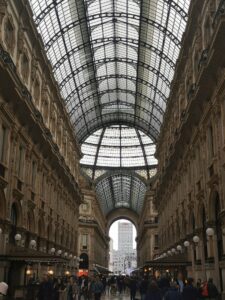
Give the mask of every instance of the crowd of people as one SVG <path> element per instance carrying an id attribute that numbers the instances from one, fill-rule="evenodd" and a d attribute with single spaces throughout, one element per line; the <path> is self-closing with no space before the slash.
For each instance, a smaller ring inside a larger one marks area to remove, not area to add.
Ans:
<path id="1" fill-rule="evenodd" d="M 122 296 L 125 294 L 130 296 L 130 300 L 200 300 L 202 299 L 219 300 L 220 295 L 212 279 L 205 281 L 197 280 L 196 285 L 191 277 L 184 281 L 180 275 L 178 278 L 170 280 L 169 276 L 163 276 L 157 279 L 151 276 L 145 276 L 141 277 L 135 276 L 110 276 L 108 277 L 96 275 L 89 277 L 84 276 L 80 277 L 71 276 L 70 278 L 56 279 L 45 276 L 39 286 L 37 297 L 38 300 L 100 300 L 102 295 L 115 295 Z M 28 296 L 28 300 L 34 299 Z"/>
<path id="2" fill-rule="evenodd" d="M 33 289 L 34 286 L 31 280 L 27 286 L 26 300 L 96 300 L 100 300 L 102 295 L 110 296 L 108 295 L 123 297 L 123 295 L 130 296 L 130 300 L 204 300 L 220 300 L 220 295 L 216 286 L 211 278 L 207 281 L 202 281 L 199 279 L 195 284 L 192 278 L 190 278 L 183 280 L 182 274 L 178 274 L 179 277 L 170 279 L 169 276 L 162 276 L 158 278 L 151 276 L 112 276 L 94 275 L 89 277 L 85 276 L 78 277 L 74 276 L 58 278 L 51 276 L 45 275 L 42 280 L 38 285 L 38 289 Z M 8 287 L 6 283 L 0 283 L 0 295 L 6 295 Z"/>

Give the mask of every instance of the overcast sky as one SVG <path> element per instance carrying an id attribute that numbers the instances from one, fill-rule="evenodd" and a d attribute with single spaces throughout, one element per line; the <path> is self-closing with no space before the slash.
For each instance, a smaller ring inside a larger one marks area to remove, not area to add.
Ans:
<path id="1" fill-rule="evenodd" d="M 121 219 L 122 220 L 117 221 L 112 224 L 110 228 L 109 235 L 113 240 L 113 247 L 116 251 L 118 248 L 118 223 L 121 222 L 126 222 L 130 223 L 129 221 Z M 133 227 L 133 248 L 136 249 L 136 244 L 135 240 L 136 236 L 136 229 L 134 225 L 132 223 Z"/>

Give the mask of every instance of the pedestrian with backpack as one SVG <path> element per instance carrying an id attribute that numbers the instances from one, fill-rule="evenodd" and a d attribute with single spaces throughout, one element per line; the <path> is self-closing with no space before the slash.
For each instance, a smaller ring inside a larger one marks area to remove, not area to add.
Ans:
<path id="1" fill-rule="evenodd" d="M 215 300 L 219 299 L 219 293 L 217 288 L 213 282 L 213 279 L 211 278 L 209 278 L 208 283 L 208 298 L 211 300 Z"/>

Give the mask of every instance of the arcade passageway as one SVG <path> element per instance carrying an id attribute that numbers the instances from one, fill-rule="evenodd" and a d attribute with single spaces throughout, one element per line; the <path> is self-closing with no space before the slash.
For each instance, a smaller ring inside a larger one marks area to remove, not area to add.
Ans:
<path id="1" fill-rule="evenodd" d="M 132 222 L 137 230 L 137 270 L 154 269 L 160 270 L 176 266 L 195 279 L 212 277 L 225 300 L 225 184 L 225 103 L 225 46 L 223 42 L 225 31 L 225 0 L 75 0 L 0 0 L 0 280 L 9 284 L 9 296 L 13 299 L 25 292 L 29 279 L 38 280 L 45 274 L 57 276 L 91 274 L 97 270 L 103 271 L 109 268 L 109 252 L 110 248 L 109 229 L 114 221 L 123 218 Z"/>

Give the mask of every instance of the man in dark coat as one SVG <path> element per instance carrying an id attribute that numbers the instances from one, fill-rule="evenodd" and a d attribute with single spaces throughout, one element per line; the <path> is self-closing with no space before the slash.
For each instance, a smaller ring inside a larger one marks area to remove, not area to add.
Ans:
<path id="1" fill-rule="evenodd" d="M 219 295 L 218 289 L 217 288 L 213 282 L 213 279 L 211 278 L 209 278 L 208 283 L 208 293 L 209 299 L 216 300 L 218 299 Z"/>
<path id="2" fill-rule="evenodd" d="M 53 293 L 53 284 L 49 277 L 46 275 L 45 275 L 42 282 L 40 284 L 38 294 L 38 300 L 48 300 L 52 299 Z"/>
<path id="3" fill-rule="evenodd" d="M 183 300 L 197 300 L 198 298 L 198 292 L 197 287 L 196 289 L 193 285 L 193 280 L 192 278 L 188 278 L 187 283 L 187 285 L 183 288 L 183 292 L 182 294 Z"/>
<path id="4" fill-rule="evenodd" d="M 146 295 L 147 293 L 149 282 L 147 276 L 144 276 L 144 277 L 141 281 L 139 289 L 140 291 L 141 296 L 141 300 L 145 300 Z"/>
<path id="5" fill-rule="evenodd" d="M 164 297 L 164 300 L 182 300 L 182 297 L 178 290 L 178 287 L 176 282 L 172 282 L 171 285 L 171 286 L 167 292 L 166 293 Z"/>
<path id="6" fill-rule="evenodd" d="M 137 289 L 137 282 L 136 278 L 132 277 L 130 281 L 129 287 L 130 289 L 130 300 L 135 300 L 136 293 Z"/>

